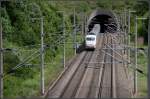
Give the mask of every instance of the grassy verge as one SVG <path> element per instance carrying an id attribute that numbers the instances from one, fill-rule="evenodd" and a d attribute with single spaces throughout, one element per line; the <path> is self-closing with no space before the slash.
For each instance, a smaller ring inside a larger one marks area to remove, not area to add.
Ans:
<path id="1" fill-rule="evenodd" d="M 147 76 L 146 76 L 142 74 L 138 73 L 138 96 L 136 97 L 147 97 Z M 143 72 L 147 74 L 147 57 L 144 57 L 146 56 L 140 53 L 138 55 L 138 64 L 139 64 L 138 68 L 142 70 Z"/>
<path id="2" fill-rule="evenodd" d="M 59 74 L 63 69 L 63 45 L 59 50 L 60 53 L 55 57 L 53 61 L 51 61 L 51 63 L 46 65 L 45 75 L 46 79 L 45 77 L 45 84 L 47 88 L 48 86 L 48 85 L 54 81 L 58 76 Z M 74 53 L 72 52 L 74 52 L 72 48 L 70 48 L 74 45 L 68 43 L 68 45 L 66 42 L 66 58 L 65 56 L 66 60 L 67 61 L 73 57 Z"/>
<path id="3" fill-rule="evenodd" d="M 36 65 L 37 66 L 27 67 L 20 67 L 22 68 L 18 70 L 17 75 L 17 77 L 15 74 L 7 75 L 4 79 L 4 95 L 5 97 L 9 97 L 14 98 L 19 96 L 20 97 L 25 96 L 23 97 L 30 96 L 39 96 L 40 94 L 40 65 Z M 57 52 L 55 57 L 50 59 L 50 58 L 44 60 L 46 61 L 45 68 L 45 87 L 48 87 L 49 83 L 53 82 L 58 76 L 59 74 L 63 69 L 63 46 L 57 49 Z M 73 55 L 73 53 L 72 44 L 66 44 L 66 59 L 69 60 Z M 39 64 L 39 57 L 38 57 L 32 62 L 37 62 Z M 26 57 L 27 53 L 24 52 L 22 56 L 21 54 L 22 57 Z M 49 50 L 46 51 L 49 52 Z M 15 47 L 16 49 L 16 46 Z"/>
<path id="4" fill-rule="evenodd" d="M 138 77 L 137 81 L 138 79 L 137 85 L 138 83 L 137 87 L 138 87 L 137 97 L 140 98 L 146 98 L 147 96 L 147 89 L 148 91 L 147 86 L 147 76 L 142 74 L 138 72 Z M 137 61 L 138 65 L 138 69 L 142 70 L 144 73 L 145 74 L 147 74 L 147 59 L 146 54 L 142 53 L 139 51 L 138 54 L 138 60 Z M 134 51 L 131 52 L 131 57 L 132 57 L 131 59 L 134 63 L 135 56 Z M 139 47 L 143 48 L 147 48 L 147 46 L 143 45 L 145 46 L 141 45 L 138 45 L 138 48 L 141 48 Z M 129 68 L 130 73 L 131 71 L 132 77 L 133 75 L 133 69 L 131 68 Z M 134 46 L 133 42 L 131 45 Z M 132 66 L 134 66 L 133 64 Z"/>

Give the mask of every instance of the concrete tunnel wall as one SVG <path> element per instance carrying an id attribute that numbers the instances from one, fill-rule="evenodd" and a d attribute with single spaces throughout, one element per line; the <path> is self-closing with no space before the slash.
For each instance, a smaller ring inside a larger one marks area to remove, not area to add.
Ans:
<path id="1" fill-rule="evenodd" d="M 96 9 L 97 10 L 93 11 L 89 17 L 88 22 L 87 20 L 88 32 L 90 32 L 91 31 L 95 23 L 96 24 L 100 24 L 101 28 L 100 33 L 103 33 L 108 32 L 113 33 L 119 30 L 119 24 L 116 16 L 112 11 L 108 10 L 104 10 Z"/>

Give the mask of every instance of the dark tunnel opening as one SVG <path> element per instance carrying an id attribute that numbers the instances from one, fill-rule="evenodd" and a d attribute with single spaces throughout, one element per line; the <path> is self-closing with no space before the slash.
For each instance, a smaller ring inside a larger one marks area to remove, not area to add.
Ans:
<path id="1" fill-rule="evenodd" d="M 113 18 L 111 16 L 102 14 L 101 15 L 97 15 L 91 19 L 91 20 L 88 27 L 88 32 L 90 32 L 93 28 L 95 23 L 96 24 L 100 24 L 100 29 L 99 33 L 107 33 L 105 32 L 113 33 L 117 31 L 117 25 Z"/>

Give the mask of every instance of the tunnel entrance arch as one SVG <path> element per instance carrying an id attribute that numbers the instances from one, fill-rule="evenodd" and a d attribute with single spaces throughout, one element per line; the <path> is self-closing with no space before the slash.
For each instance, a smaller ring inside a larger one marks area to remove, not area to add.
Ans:
<path id="1" fill-rule="evenodd" d="M 90 32 L 93 28 L 95 24 L 99 24 L 101 28 L 100 29 L 99 33 L 104 33 L 108 32 L 113 33 L 117 31 L 119 27 L 118 21 L 115 15 L 112 11 L 108 10 L 104 10 L 96 9 L 96 10 L 92 12 L 89 18 L 87 23 L 88 27 L 88 32 Z"/>

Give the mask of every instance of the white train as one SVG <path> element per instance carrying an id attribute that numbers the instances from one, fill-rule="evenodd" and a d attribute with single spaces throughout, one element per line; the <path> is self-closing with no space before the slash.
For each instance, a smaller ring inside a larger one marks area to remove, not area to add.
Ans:
<path id="1" fill-rule="evenodd" d="M 91 31 L 89 32 L 92 33 L 93 33 L 97 35 L 99 34 L 101 29 L 100 24 L 94 24 L 94 25 Z"/>
<path id="2" fill-rule="evenodd" d="M 85 40 L 85 48 L 88 49 L 95 49 L 97 44 L 97 37 L 100 32 L 101 26 L 100 28 L 100 24 L 94 24 L 94 25 L 91 31 L 86 35 Z"/>
<path id="3" fill-rule="evenodd" d="M 88 34 L 90 35 L 86 35 L 85 40 L 85 48 L 88 49 L 95 49 L 96 48 L 97 40 L 97 36 L 94 34 Z"/>

